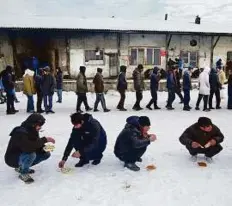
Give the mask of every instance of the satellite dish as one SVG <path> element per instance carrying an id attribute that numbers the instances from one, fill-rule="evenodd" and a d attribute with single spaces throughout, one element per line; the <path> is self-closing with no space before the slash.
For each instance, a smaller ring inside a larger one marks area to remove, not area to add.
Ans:
<path id="1" fill-rule="evenodd" d="M 197 46 L 197 41 L 194 39 L 193 38 L 190 42 L 190 45 L 193 47 Z"/>

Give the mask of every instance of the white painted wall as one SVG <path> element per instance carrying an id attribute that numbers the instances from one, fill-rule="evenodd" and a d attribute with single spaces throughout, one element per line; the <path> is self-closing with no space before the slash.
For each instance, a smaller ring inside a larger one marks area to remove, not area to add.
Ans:
<path id="1" fill-rule="evenodd" d="M 13 66 L 13 52 L 12 47 L 7 36 L 8 35 L 2 34 L 0 34 L 0 53 L 5 55 L 4 56 L 4 57 L 2 61 L 3 61 L 5 62 L 1 65 L 9 65 Z"/>

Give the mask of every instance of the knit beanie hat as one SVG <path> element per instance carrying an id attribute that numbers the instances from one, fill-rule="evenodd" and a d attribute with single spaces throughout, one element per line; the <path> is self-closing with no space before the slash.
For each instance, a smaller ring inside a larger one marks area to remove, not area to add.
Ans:
<path id="1" fill-rule="evenodd" d="M 206 127 L 212 125 L 211 119 L 210 119 L 206 117 L 200 117 L 198 120 L 198 125 L 201 127 Z"/>
<path id="2" fill-rule="evenodd" d="M 150 126 L 151 125 L 150 120 L 147 116 L 140 116 L 138 121 L 140 126 L 142 127 L 146 126 Z"/>

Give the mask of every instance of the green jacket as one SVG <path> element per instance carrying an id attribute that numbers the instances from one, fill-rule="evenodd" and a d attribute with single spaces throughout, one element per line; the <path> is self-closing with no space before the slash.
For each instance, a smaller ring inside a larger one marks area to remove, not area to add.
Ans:
<path id="1" fill-rule="evenodd" d="M 77 77 L 76 86 L 76 92 L 79 93 L 87 93 L 88 91 L 86 76 L 82 73 L 80 72 Z"/>

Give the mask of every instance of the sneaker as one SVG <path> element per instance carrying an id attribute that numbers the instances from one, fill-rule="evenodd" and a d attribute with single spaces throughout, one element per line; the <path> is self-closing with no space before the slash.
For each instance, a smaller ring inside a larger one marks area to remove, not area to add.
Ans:
<path id="1" fill-rule="evenodd" d="M 210 109 L 203 109 L 203 111 L 208 112 L 210 112 Z"/>
<path id="2" fill-rule="evenodd" d="M 34 180 L 29 174 L 20 174 L 19 176 L 19 180 L 20 179 L 26 183 L 29 184 L 35 181 Z"/>
<path id="3" fill-rule="evenodd" d="M 86 108 L 86 111 L 91 111 L 93 109 L 89 107 L 90 108 Z"/>
<path id="4" fill-rule="evenodd" d="M 157 106 L 155 106 L 154 109 L 156 110 L 160 110 L 161 108 Z"/>
<path id="5" fill-rule="evenodd" d="M 192 162 L 196 162 L 197 160 L 197 155 L 192 155 L 190 158 L 190 159 Z"/>
<path id="6" fill-rule="evenodd" d="M 139 168 L 135 163 L 125 163 L 124 167 L 125 167 L 133 171 L 139 171 L 140 170 L 140 166 Z"/>
<path id="7" fill-rule="evenodd" d="M 108 109 L 104 109 L 104 112 L 110 112 L 110 110 Z"/>
<path id="8" fill-rule="evenodd" d="M 92 110 L 95 112 L 99 112 L 99 110 L 97 109 Z"/>
<path id="9" fill-rule="evenodd" d="M 212 110 L 216 108 L 212 107 L 209 107 L 209 109 L 213 109 Z"/>
<path id="10" fill-rule="evenodd" d="M 221 109 L 221 107 L 219 106 L 217 106 L 216 109 Z"/>
<path id="11" fill-rule="evenodd" d="M 31 169 L 29 169 L 28 173 L 30 174 L 34 174 L 35 172 L 35 170 Z M 15 171 L 19 173 L 20 173 L 20 167 L 16 168 L 15 167 Z"/>
<path id="12" fill-rule="evenodd" d="M 6 114 L 9 115 L 14 115 L 16 113 L 13 111 L 7 111 Z"/>
<path id="13" fill-rule="evenodd" d="M 135 161 L 139 162 L 142 162 L 142 158 L 139 158 Z"/>
<path id="14" fill-rule="evenodd" d="M 190 108 L 186 107 L 184 107 L 183 110 L 186 111 L 190 111 Z"/>
<path id="15" fill-rule="evenodd" d="M 88 161 L 81 159 L 80 160 L 75 166 L 76 167 L 82 167 L 86 164 L 89 164 L 89 161 Z"/>
<path id="16" fill-rule="evenodd" d="M 100 164 L 101 160 L 94 160 L 92 163 L 92 165 L 96 165 Z"/>
<path id="17" fill-rule="evenodd" d="M 152 108 L 151 107 L 147 105 L 146 107 L 148 110 L 152 110 Z"/>
<path id="18" fill-rule="evenodd" d="M 123 108 L 118 109 L 121 111 L 127 111 L 127 109 Z"/>
<path id="19" fill-rule="evenodd" d="M 195 110 L 200 110 L 200 108 L 199 107 L 195 107 Z"/>
<path id="20" fill-rule="evenodd" d="M 209 157 L 205 156 L 205 158 L 206 162 L 210 163 L 214 162 L 213 161 L 212 157 Z"/>

